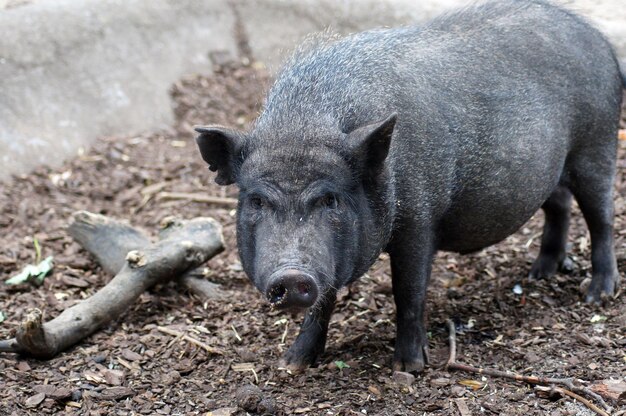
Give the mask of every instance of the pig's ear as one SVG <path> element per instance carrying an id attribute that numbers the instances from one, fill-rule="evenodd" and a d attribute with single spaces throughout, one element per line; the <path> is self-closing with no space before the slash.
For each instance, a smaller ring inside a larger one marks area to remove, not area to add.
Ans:
<path id="1" fill-rule="evenodd" d="M 374 174 L 378 173 L 382 167 L 389 151 L 392 136 L 398 115 L 394 113 L 382 121 L 373 123 L 358 128 L 348 134 L 348 138 L 353 150 L 353 156 L 358 162 L 362 169 L 365 169 Z"/>
<path id="2" fill-rule="evenodd" d="M 202 157 L 208 164 L 211 171 L 217 171 L 217 176 L 215 180 L 219 185 L 228 185 L 234 183 L 236 179 L 236 174 L 241 157 L 243 140 L 242 134 L 238 132 L 221 127 L 213 126 L 195 127 L 195 130 L 200 134 L 196 139 Z"/>

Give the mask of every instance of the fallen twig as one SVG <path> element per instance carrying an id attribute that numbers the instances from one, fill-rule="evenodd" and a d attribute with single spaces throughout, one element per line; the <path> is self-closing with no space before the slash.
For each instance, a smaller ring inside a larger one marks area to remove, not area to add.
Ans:
<path id="1" fill-rule="evenodd" d="M 151 241 L 141 231 L 125 223 L 97 214 L 90 213 L 85 211 L 81 211 L 74 214 L 72 222 L 68 228 L 68 233 L 84 248 L 93 255 L 104 270 L 108 273 L 114 275 L 118 273 L 123 267 L 127 253 L 133 250 L 140 250 L 151 245 Z M 216 298 L 221 296 L 219 285 L 210 282 L 205 279 L 208 269 L 203 267 L 188 271 L 179 276 L 172 276 L 184 287 L 204 300 Z M 176 225 L 176 221 L 170 218 L 163 221 L 162 226 L 164 230 L 173 229 L 181 224 Z"/>
<path id="2" fill-rule="evenodd" d="M 221 227 L 215 220 L 208 218 L 197 218 L 186 222 L 177 222 L 162 240 L 140 251 L 130 251 L 121 270 L 110 282 L 91 297 L 67 309 L 51 321 L 43 323 L 43 313 L 37 309 L 32 310 L 19 327 L 15 338 L 2 343 L 3 351 L 29 354 L 39 358 L 50 358 L 86 337 L 119 316 L 148 288 L 159 282 L 182 274 L 186 271 L 198 267 L 210 258 L 223 250 Z"/>
<path id="3" fill-rule="evenodd" d="M 181 339 L 191 343 L 199 347 L 212 354 L 224 355 L 224 353 L 219 349 L 212 347 L 205 343 L 184 333 L 166 327 L 158 326 L 157 330 L 161 332 Z"/>
<path id="4" fill-rule="evenodd" d="M 491 369 L 485 369 L 459 363 L 456 362 L 456 354 L 457 350 L 456 343 L 456 332 L 454 323 L 451 319 L 447 321 L 449 333 L 449 343 L 450 353 L 449 358 L 445 366 L 446 370 L 459 370 L 479 374 L 483 374 L 495 377 L 505 378 L 537 385 L 561 385 L 567 387 L 569 390 L 553 386 L 554 389 L 573 398 L 580 397 L 577 393 L 583 394 L 593 398 L 599 402 L 608 411 L 613 410 L 600 396 L 586 387 L 575 386 L 574 382 L 582 382 L 571 378 L 547 378 L 532 376 L 526 376 L 518 374 Z M 594 405 L 593 408 L 587 405 L 591 402 L 586 400 L 581 402 L 594 411 L 599 414 L 608 416 L 608 413 Z"/>
<path id="5" fill-rule="evenodd" d="M 239 200 L 232 198 L 211 196 L 203 194 L 189 193 L 163 192 L 159 192 L 157 196 L 158 200 L 188 200 L 194 202 L 208 203 L 210 204 L 221 205 L 229 207 L 236 207 Z"/>
<path id="6" fill-rule="evenodd" d="M 549 387 L 539 386 L 535 386 L 535 390 L 539 395 L 544 394 L 551 396 L 555 395 L 568 396 L 582 403 L 590 409 L 601 415 L 609 415 L 608 413 L 601 409 L 596 406 L 596 405 L 585 398 L 573 392 L 563 388 L 553 385 Z"/>

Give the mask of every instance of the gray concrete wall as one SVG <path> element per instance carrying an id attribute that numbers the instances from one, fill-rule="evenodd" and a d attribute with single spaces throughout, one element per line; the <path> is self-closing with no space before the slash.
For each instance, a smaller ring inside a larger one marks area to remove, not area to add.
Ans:
<path id="1" fill-rule="evenodd" d="M 136 133 L 168 125 L 173 120 L 167 88 L 185 73 L 210 71 L 208 52 L 222 50 L 236 54 L 235 24 L 238 15 L 256 58 L 276 69 L 282 57 L 306 35 L 330 27 L 341 34 L 378 26 L 390 26 L 426 20 L 446 9 L 465 4 L 466 0 L 118 0 L 0 0 L 0 181 L 15 173 L 24 173 L 41 164 L 54 165 L 75 154 L 99 136 Z M 567 2 L 569 6 L 590 17 L 614 42 L 622 59 L 626 58 L 626 9 L 621 0 L 575 0 Z"/>

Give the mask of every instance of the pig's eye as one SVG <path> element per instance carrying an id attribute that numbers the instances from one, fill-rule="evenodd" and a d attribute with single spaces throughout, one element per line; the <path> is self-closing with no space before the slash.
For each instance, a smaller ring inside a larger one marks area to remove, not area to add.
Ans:
<path id="1" fill-rule="evenodd" d="M 319 201 L 319 205 L 324 208 L 331 209 L 336 209 L 338 205 L 338 203 L 337 199 L 335 195 L 331 193 L 329 193 L 321 198 Z"/>
<path id="2" fill-rule="evenodd" d="M 262 198 L 258 196 L 251 196 L 249 200 L 251 206 L 255 209 L 261 209 L 263 208 L 265 204 L 263 198 Z"/>

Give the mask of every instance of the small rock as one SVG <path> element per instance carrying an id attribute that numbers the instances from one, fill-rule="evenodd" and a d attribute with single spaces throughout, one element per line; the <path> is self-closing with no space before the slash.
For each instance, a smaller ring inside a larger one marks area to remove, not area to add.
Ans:
<path id="1" fill-rule="evenodd" d="M 264 415 L 273 415 L 277 413 L 277 408 L 275 400 L 271 397 L 264 397 L 259 403 L 257 406 L 257 412 Z"/>
<path id="2" fill-rule="evenodd" d="M 237 390 L 236 395 L 236 399 L 237 405 L 243 409 L 248 412 L 256 412 L 259 404 L 263 398 L 263 394 L 261 390 L 256 386 L 252 385 L 244 385 Z"/>
<path id="3" fill-rule="evenodd" d="M 104 355 L 97 355 L 92 358 L 92 360 L 96 363 L 101 364 L 105 362 L 106 360 L 106 356 Z"/>
<path id="4" fill-rule="evenodd" d="M 82 390 L 78 389 L 71 391 L 71 400 L 75 402 L 79 402 L 82 398 Z"/>
<path id="5" fill-rule="evenodd" d="M 43 393 L 38 393 L 28 398 L 25 402 L 25 407 L 30 408 L 38 406 L 45 398 L 47 396 Z"/>
<path id="6" fill-rule="evenodd" d="M 399 384 L 410 386 L 415 380 L 415 376 L 407 372 L 395 371 L 392 376 L 393 381 Z"/>
<path id="7" fill-rule="evenodd" d="M 176 383 L 181 380 L 181 374 L 177 371 L 176 370 L 172 370 L 165 374 L 163 376 L 162 380 L 165 385 L 172 385 Z"/>

